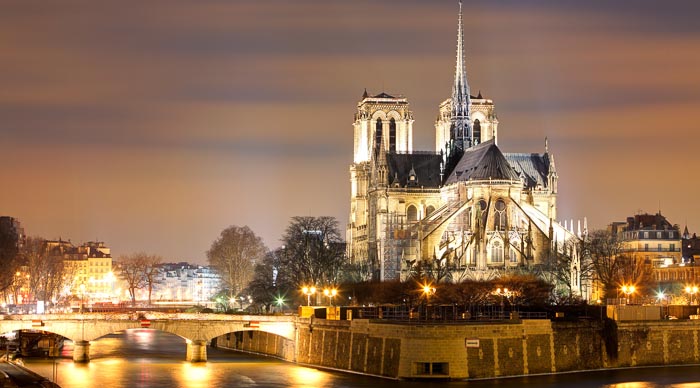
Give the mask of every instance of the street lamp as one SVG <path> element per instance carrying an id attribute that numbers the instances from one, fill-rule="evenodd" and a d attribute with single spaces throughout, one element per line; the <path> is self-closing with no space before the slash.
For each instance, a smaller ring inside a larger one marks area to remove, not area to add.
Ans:
<path id="1" fill-rule="evenodd" d="M 79 285 L 80 295 L 80 311 L 81 315 L 83 313 L 83 309 L 85 292 L 86 287 L 84 283 L 82 283 Z"/>
<path id="2" fill-rule="evenodd" d="M 698 294 L 698 287 L 696 286 L 687 286 L 685 289 L 685 291 L 689 294 L 690 294 L 689 304 L 694 304 L 694 296 L 697 292 Z"/>
<path id="3" fill-rule="evenodd" d="M 306 295 L 307 295 L 307 306 L 310 306 L 310 301 L 311 295 L 315 294 L 316 292 L 316 288 L 313 286 L 309 287 L 305 286 L 302 289 L 302 293 Z"/>
<path id="4" fill-rule="evenodd" d="M 664 318 L 664 320 L 667 316 L 668 315 L 664 313 L 664 304 L 666 304 L 666 307 L 668 307 L 668 303 L 665 303 L 666 301 L 666 296 L 664 291 L 658 291 L 657 294 L 657 298 L 658 302 L 661 306 L 662 311 Z"/>
<path id="5" fill-rule="evenodd" d="M 430 296 L 435 294 L 437 289 L 430 284 L 424 284 L 422 287 L 422 291 L 425 296 L 425 320 L 429 319 L 429 304 Z M 434 312 L 433 311 L 433 316 L 435 316 Z"/>
<path id="6" fill-rule="evenodd" d="M 325 296 L 329 298 L 329 302 L 332 307 L 333 304 L 333 296 L 334 298 L 337 294 L 337 290 L 334 288 L 332 289 L 324 289 L 323 292 Z"/>
<path id="7" fill-rule="evenodd" d="M 499 295 L 501 298 L 501 304 L 500 302 L 501 310 L 501 314 L 503 314 L 505 305 L 504 303 L 505 299 L 510 297 L 513 293 L 507 288 L 497 288 L 495 292 L 494 293 L 495 295 Z"/>
<path id="8" fill-rule="evenodd" d="M 424 284 L 422 290 L 426 297 L 426 303 L 428 303 L 431 295 L 435 294 L 436 290 L 436 288 L 431 286 L 431 285 L 426 284 L 425 286 Z"/>
<path id="9" fill-rule="evenodd" d="M 621 287 L 621 291 L 626 295 L 626 304 L 629 304 L 629 299 L 630 295 L 634 293 L 636 290 L 635 286 L 634 285 L 626 286 L 628 285 L 624 285 Z"/>

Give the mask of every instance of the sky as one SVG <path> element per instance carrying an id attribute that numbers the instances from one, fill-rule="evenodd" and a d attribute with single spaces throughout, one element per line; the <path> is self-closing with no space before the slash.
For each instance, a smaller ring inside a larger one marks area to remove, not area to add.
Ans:
<path id="1" fill-rule="evenodd" d="M 349 166 L 352 161 L 353 116 L 363 91 L 406 96 L 414 113 L 414 150 L 434 150 L 434 125 L 438 104 L 450 96 L 454 72 L 458 5 L 456 0 L 232 0 L 74 1 L 0 0 L 0 215 L 18 217 L 28 235 L 79 242 L 99 240 L 110 246 L 114 257 L 140 251 L 160 255 L 167 261 L 206 262 L 206 251 L 225 227 L 248 225 L 271 249 L 280 246 L 281 237 L 292 216 L 335 216 L 343 234 L 349 211 Z M 700 2 L 693 0 L 584 1 L 486 0 L 464 2 L 466 66 L 471 90 L 493 100 L 499 117 L 499 147 L 505 152 L 543 152 L 545 136 L 555 157 L 559 181 L 558 211 L 561 219 L 588 219 L 591 230 L 642 212 L 662 212 L 673 224 L 687 225 L 691 233 L 700 230 L 698 162 L 696 155 L 700 140 Z"/>

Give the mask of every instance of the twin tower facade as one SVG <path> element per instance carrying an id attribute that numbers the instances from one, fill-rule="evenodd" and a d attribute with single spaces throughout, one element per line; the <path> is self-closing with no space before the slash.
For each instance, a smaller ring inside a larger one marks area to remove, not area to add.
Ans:
<path id="1" fill-rule="evenodd" d="M 557 177 L 554 159 L 545 140 L 544 153 L 503 153 L 498 146 L 498 121 L 492 100 L 470 94 L 464 57 L 462 7 L 460 1 L 455 73 L 451 96 L 440 104 L 435 125 L 435 150 L 415 151 L 413 145 L 413 114 L 407 99 L 383 93 L 371 96 L 366 90 L 357 106 L 354 123 L 354 157 L 350 169 L 351 189 L 350 212 L 347 230 L 348 255 L 352 262 L 367 265 L 376 280 L 404 279 L 417 274 L 439 279 L 489 278 L 516 267 L 531 267 L 540 264 L 555 250 L 562 251 L 582 235 L 556 223 Z"/>

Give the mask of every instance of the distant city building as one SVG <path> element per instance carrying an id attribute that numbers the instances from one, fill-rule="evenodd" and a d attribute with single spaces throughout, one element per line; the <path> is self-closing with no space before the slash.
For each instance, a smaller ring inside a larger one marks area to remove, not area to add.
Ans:
<path id="1" fill-rule="evenodd" d="M 436 142 L 435 151 L 414 151 L 413 146 L 413 114 L 406 98 L 383 93 L 371 95 L 365 90 L 357 107 L 354 124 L 354 158 L 350 168 L 351 194 L 349 220 L 346 239 L 350 261 L 368 263 L 376 280 L 404 279 L 424 264 L 449 272 L 449 278 L 456 280 L 471 278 L 481 279 L 495 277 L 503 272 L 518 268 L 533 268 L 541 264 L 555 251 L 562 252 L 566 246 L 579 247 L 586 230 L 579 221 L 576 231 L 572 220 L 568 228 L 557 221 L 557 174 L 553 155 L 545 138 L 543 153 L 503 153 L 498 145 L 498 124 L 493 101 L 479 94 L 470 95 L 464 58 L 461 2 L 458 23 L 456 67 L 451 97 L 440 104 L 435 126 Z M 571 266 L 573 291 L 581 296 L 587 287 L 581 284 L 579 254 L 577 249 Z"/>
<path id="2" fill-rule="evenodd" d="M 695 233 L 691 237 L 686 225 L 682 238 L 682 258 L 683 262 L 688 263 L 700 263 L 700 240 Z"/>
<path id="3" fill-rule="evenodd" d="M 659 283 L 694 282 L 698 280 L 694 266 L 683 261 L 682 250 L 683 244 L 679 226 L 671 224 L 660 212 L 656 214 L 639 214 L 629 218 L 624 222 L 615 222 L 610 225 L 610 229 L 622 242 L 623 253 L 651 267 L 654 280 Z"/>
<path id="4" fill-rule="evenodd" d="M 160 266 L 161 270 L 154 288 L 152 298 L 152 303 L 167 302 L 184 302 L 204 305 L 214 297 L 218 291 L 220 286 L 220 275 L 209 266 L 196 265 L 183 262 L 179 263 L 167 263 Z"/>
<path id="5" fill-rule="evenodd" d="M 681 236 L 678 225 L 672 225 L 661 213 L 655 214 L 639 214 L 632 217 L 628 217 L 626 222 L 616 222 L 611 225 L 611 230 L 623 241 L 623 250 L 635 258 L 643 261 L 647 264 L 657 268 L 681 263 Z"/>
<path id="6" fill-rule="evenodd" d="M 26 240 L 26 236 L 24 231 L 19 220 L 13 217 L 7 216 L 0 216 L 0 238 L 9 240 L 8 243 L 18 250 L 22 248 Z M 0 249 L 4 248 L 3 244 Z"/>
<path id="7" fill-rule="evenodd" d="M 50 254 L 63 257 L 66 280 L 66 294 L 80 295 L 84 294 L 92 301 L 108 300 L 118 296 L 114 287 L 116 278 L 112 268 L 113 264 L 110 248 L 106 246 L 104 242 L 87 242 L 79 246 L 74 246 L 71 242 L 59 239 L 47 241 L 47 246 Z"/>

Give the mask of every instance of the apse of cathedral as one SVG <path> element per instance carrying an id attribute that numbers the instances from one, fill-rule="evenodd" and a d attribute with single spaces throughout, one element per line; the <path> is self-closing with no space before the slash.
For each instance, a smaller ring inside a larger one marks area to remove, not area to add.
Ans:
<path id="1" fill-rule="evenodd" d="M 419 269 L 427 269 L 454 281 L 469 278 L 490 278 L 510 270 L 534 268 L 541 264 L 555 251 L 564 251 L 580 239 L 586 228 L 574 231 L 573 222 L 567 228 L 557 222 L 557 174 L 554 158 L 545 139 L 543 153 L 505 153 L 498 146 L 498 122 L 493 100 L 470 94 L 464 57 L 462 17 L 462 6 L 460 1 L 458 21 L 456 65 L 451 97 L 440 104 L 435 126 L 436 142 L 434 151 L 417 151 L 413 149 L 413 116 L 407 99 L 383 93 L 373 95 L 365 91 L 357 107 L 354 123 L 354 160 L 350 167 L 351 185 L 351 206 L 347 233 L 348 255 L 354 263 L 368 263 L 376 280 L 405 279 Z M 577 262 L 571 262 L 574 289 L 581 287 L 576 279 Z"/>

